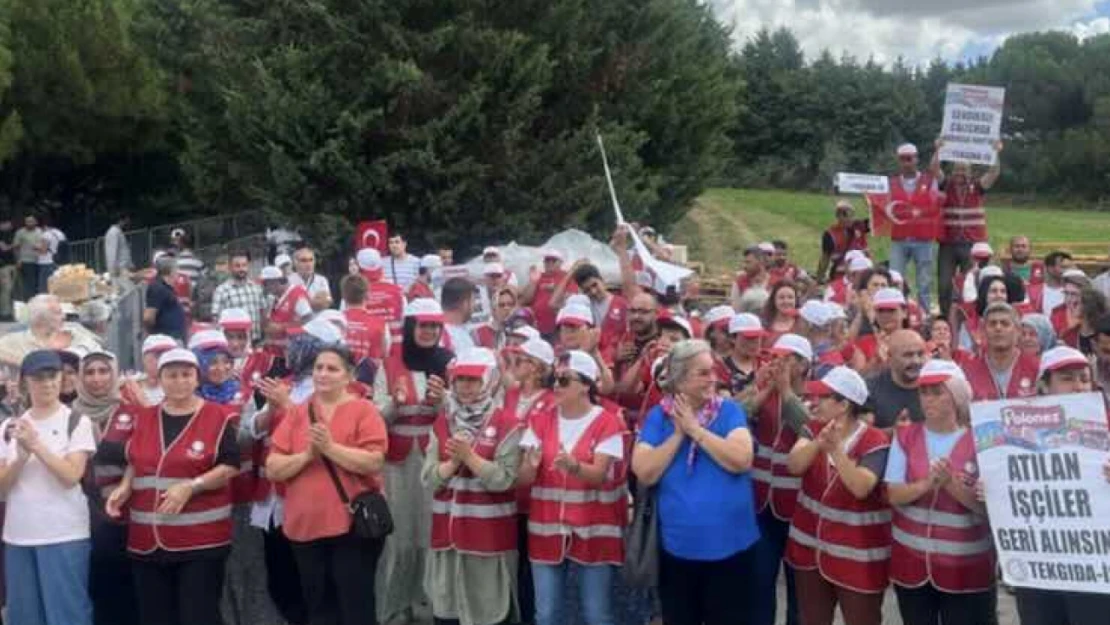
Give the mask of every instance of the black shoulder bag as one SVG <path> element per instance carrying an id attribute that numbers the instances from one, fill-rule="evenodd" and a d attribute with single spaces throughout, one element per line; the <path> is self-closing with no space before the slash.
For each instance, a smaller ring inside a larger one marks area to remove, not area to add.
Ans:
<path id="1" fill-rule="evenodd" d="M 328 472 L 339 496 L 341 501 L 346 505 L 351 514 L 352 520 L 351 530 L 357 537 L 369 540 L 384 539 L 394 531 L 394 525 L 387 501 L 381 493 L 373 490 L 369 490 L 356 496 L 353 500 L 349 498 L 333 464 L 328 458 L 321 456 L 321 460 Z M 309 419 L 311 424 L 316 424 L 314 405 L 310 399 L 309 406 Z"/>

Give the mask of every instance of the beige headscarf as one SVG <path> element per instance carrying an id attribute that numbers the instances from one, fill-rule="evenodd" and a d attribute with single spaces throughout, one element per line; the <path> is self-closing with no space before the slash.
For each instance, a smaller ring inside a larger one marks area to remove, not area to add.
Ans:
<path id="1" fill-rule="evenodd" d="M 79 369 L 77 384 L 78 397 L 74 402 L 72 407 L 77 413 L 86 415 L 101 431 L 121 403 L 118 364 L 114 355 L 107 352 L 98 351 L 89 354 L 82 358 Z M 84 384 L 84 372 L 90 361 L 103 360 L 107 362 L 111 370 L 112 379 L 109 387 L 109 394 L 99 397 L 93 396 Z"/>

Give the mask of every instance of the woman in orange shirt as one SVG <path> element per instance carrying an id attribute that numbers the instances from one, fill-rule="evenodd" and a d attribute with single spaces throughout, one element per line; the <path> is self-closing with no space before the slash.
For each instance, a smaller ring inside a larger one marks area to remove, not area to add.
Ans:
<path id="1" fill-rule="evenodd" d="M 272 436 L 272 451 L 265 464 L 268 478 L 286 485 L 283 531 L 292 543 L 311 625 L 326 623 L 349 625 L 375 622 L 374 576 L 385 539 L 369 540 L 352 534 L 351 517 L 328 473 L 324 460 L 331 462 L 350 500 L 369 490 L 382 491 L 381 475 L 388 441 L 385 424 L 374 404 L 349 393 L 347 389 L 354 378 L 354 364 L 345 348 L 330 346 L 320 350 L 313 369 L 314 394 L 306 403 L 289 409 Z M 326 591 L 330 584 L 335 591 L 331 599 Z"/>

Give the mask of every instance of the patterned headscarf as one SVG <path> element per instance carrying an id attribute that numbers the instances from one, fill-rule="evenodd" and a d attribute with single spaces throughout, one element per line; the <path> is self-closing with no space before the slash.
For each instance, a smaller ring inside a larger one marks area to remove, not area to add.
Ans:
<path id="1" fill-rule="evenodd" d="M 200 366 L 201 382 L 197 393 L 204 399 L 218 404 L 227 404 L 233 401 L 241 386 L 240 380 L 232 373 L 224 382 L 217 384 L 210 382 L 208 378 L 211 365 L 214 359 L 219 355 L 223 355 L 232 360 L 230 353 L 224 348 L 217 347 L 215 348 L 199 349 L 195 351 Z"/>
<path id="2" fill-rule="evenodd" d="M 308 333 L 302 333 L 291 337 L 287 346 L 287 364 L 296 382 L 311 375 L 316 358 L 325 343 L 318 338 Z"/>

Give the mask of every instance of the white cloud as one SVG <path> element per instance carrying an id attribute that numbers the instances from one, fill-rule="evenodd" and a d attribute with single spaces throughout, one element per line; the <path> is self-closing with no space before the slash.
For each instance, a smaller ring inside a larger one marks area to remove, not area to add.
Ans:
<path id="1" fill-rule="evenodd" d="M 1110 33 L 1110 17 L 1101 17 L 1084 22 L 1077 22 L 1072 25 L 1072 32 L 1076 34 L 1080 39 L 1084 39 L 1102 34 Z"/>
<path id="2" fill-rule="evenodd" d="M 1110 19 L 1100 18 L 1085 22 L 1077 22 L 1094 15 L 1098 0 L 982 0 L 975 2 L 957 0 L 709 0 L 720 19 L 731 27 L 738 46 L 763 27 L 775 28 L 786 26 L 796 34 L 808 58 L 813 58 L 825 48 L 836 54 L 848 53 L 862 60 L 870 58 L 888 64 L 900 55 L 914 63 L 923 63 L 937 56 L 950 60 L 958 59 L 969 49 L 993 48 L 1011 33 L 1052 28 L 1071 29 L 1081 36 L 1110 31 Z"/>

